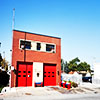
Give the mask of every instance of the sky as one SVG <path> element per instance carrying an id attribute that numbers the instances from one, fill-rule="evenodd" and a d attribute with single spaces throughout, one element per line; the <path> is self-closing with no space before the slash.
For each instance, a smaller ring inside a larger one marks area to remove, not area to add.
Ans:
<path id="1" fill-rule="evenodd" d="M 15 20 L 14 29 L 35 33 L 36 33 L 53 36 L 62 38 L 61 39 L 61 56 L 64 60 L 68 62 L 73 59 L 77 57 L 83 62 L 85 61 L 91 65 L 91 67 L 94 62 L 100 62 L 100 0 L 0 0 L 0 40 L 1 44 L 0 51 L 3 57 L 5 57 L 10 63 L 11 61 L 11 57 L 12 41 L 12 28 L 13 12 L 13 8 L 15 8 Z"/>

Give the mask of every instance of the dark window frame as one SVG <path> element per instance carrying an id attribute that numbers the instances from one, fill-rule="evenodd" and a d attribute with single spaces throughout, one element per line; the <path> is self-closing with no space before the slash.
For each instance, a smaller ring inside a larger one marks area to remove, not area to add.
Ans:
<path id="1" fill-rule="evenodd" d="M 20 47 L 21 49 L 25 49 L 28 50 L 26 49 L 31 50 L 31 41 L 25 40 L 20 40 Z M 22 48 L 22 46 L 23 46 L 23 47 Z"/>
<path id="2" fill-rule="evenodd" d="M 55 53 L 55 48 L 57 47 L 53 44 L 46 44 L 46 52 L 50 52 Z"/>
<path id="3" fill-rule="evenodd" d="M 41 48 L 41 43 L 37 43 L 36 47 L 37 45 L 36 50 L 39 50 L 40 52 Z"/>

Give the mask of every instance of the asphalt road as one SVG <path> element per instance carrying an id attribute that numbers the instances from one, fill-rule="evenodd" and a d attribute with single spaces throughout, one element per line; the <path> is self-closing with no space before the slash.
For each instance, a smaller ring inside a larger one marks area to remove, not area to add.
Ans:
<path id="1" fill-rule="evenodd" d="M 100 94 L 65 94 L 67 95 L 57 96 L 26 96 L 18 97 L 14 97 L 12 98 L 13 97 L 9 98 L 11 97 L 7 98 L 0 98 L 0 100 L 100 100 Z"/>

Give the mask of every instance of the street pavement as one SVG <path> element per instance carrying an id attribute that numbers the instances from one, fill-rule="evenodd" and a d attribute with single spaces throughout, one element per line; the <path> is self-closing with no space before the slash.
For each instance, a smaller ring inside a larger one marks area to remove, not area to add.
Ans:
<path id="1" fill-rule="evenodd" d="M 14 96 L 16 97 L 5 97 L 0 99 L 1 100 L 74 100 L 72 99 L 77 100 L 100 100 L 100 94 L 80 94 L 82 95 L 78 94 L 65 94 L 67 95 L 63 94 L 62 96 L 60 95 L 56 96 L 58 95 L 51 96 L 53 95 L 45 96 L 34 96 L 30 95 L 18 97 Z"/>
<path id="2" fill-rule="evenodd" d="M 0 93 L 0 100 L 43 100 L 41 99 L 46 100 L 73 100 L 71 99 L 78 100 L 100 100 L 100 85 L 97 85 L 89 83 L 84 83 L 80 84 L 77 88 L 71 88 L 69 91 L 68 89 L 57 86 L 53 87 L 35 87 L 37 88 L 29 87 L 22 87 L 12 88 L 8 91 Z"/>

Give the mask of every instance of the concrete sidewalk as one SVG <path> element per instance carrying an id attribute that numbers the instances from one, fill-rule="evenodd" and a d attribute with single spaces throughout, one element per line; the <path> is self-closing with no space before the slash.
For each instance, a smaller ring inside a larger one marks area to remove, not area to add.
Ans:
<path id="1" fill-rule="evenodd" d="M 29 96 L 29 95 L 32 96 L 42 96 L 55 95 L 61 95 L 61 93 L 60 93 L 57 91 L 56 91 L 53 89 L 49 87 L 35 87 L 37 88 L 29 87 L 18 87 L 14 88 L 10 88 L 12 89 L 4 93 L 0 93 L 0 97 L 16 97 Z"/>
<path id="2" fill-rule="evenodd" d="M 34 96 L 61 96 L 75 94 L 83 94 L 81 95 L 86 94 L 100 94 L 100 85 L 97 85 L 89 83 L 84 83 L 80 84 L 77 88 L 71 88 L 69 91 L 67 88 L 63 88 L 58 86 L 52 87 L 35 87 L 37 88 L 29 87 L 22 87 L 10 88 L 12 89 L 4 93 L 0 93 L 0 98 L 10 98 L 19 97 Z"/>

